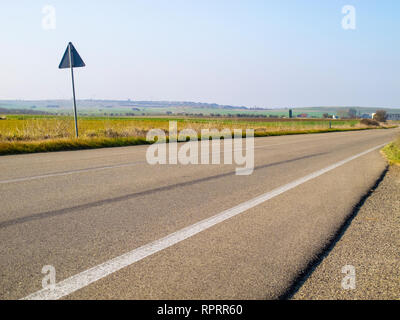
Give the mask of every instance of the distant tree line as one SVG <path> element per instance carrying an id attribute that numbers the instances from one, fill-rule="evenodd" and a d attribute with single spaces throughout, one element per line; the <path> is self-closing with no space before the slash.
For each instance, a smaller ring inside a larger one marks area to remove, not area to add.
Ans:
<path id="1" fill-rule="evenodd" d="M 0 113 L 3 114 L 17 114 L 36 115 L 56 115 L 55 113 L 51 113 L 43 111 L 40 111 L 28 109 L 12 109 L 0 108 Z"/>

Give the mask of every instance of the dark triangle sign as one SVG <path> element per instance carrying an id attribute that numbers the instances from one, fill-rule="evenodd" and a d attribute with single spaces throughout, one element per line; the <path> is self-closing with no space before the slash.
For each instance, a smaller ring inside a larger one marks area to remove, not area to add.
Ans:
<path id="1" fill-rule="evenodd" d="M 59 66 L 59 69 L 69 68 L 71 67 L 70 62 L 69 50 L 71 50 L 71 55 L 72 67 L 74 68 L 85 67 L 85 64 L 77 51 L 71 42 L 70 41 Z"/>

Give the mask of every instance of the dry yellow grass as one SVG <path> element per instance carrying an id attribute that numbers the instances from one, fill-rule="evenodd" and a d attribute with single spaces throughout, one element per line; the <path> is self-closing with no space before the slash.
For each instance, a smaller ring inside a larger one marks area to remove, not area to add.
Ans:
<path id="1" fill-rule="evenodd" d="M 199 133 L 204 129 L 215 129 L 219 130 L 226 129 L 255 129 L 255 136 L 261 136 L 339 131 L 369 129 L 357 120 L 346 120 L 332 121 L 332 128 L 327 120 L 278 120 L 273 121 L 261 119 L 179 119 L 157 118 L 144 118 L 140 119 L 130 118 L 111 119 L 103 118 L 84 118 L 79 120 L 80 139 L 75 139 L 74 123 L 73 118 L 20 116 L 8 116 L 6 120 L 0 120 L 0 154 L 6 154 L 51 151 L 131 145 L 147 143 L 145 139 L 147 132 L 152 129 L 163 129 L 168 135 L 169 127 L 169 121 L 178 121 L 178 130 L 187 129 L 193 129 Z"/>
<path id="2" fill-rule="evenodd" d="M 74 138 L 74 124 L 73 119 L 41 118 L 15 119 L 9 119 L 0 121 L 0 141 L 34 141 L 51 139 L 70 138 Z M 178 119 L 178 129 L 193 129 L 199 132 L 203 129 L 253 129 L 257 132 L 264 133 L 316 130 L 324 130 L 329 128 L 329 122 L 320 120 L 310 121 L 254 121 L 248 120 L 240 121 L 230 120 Z M 146 133 L 151 129 L 161 129 L 168 132 L 169 128 L 169 119 L 83 119 L 79 121 L 79 130 L 82 137 L 92 138 L 97 137 L 111 138 L 122 137 L 145 137 Z M 360 121 L 351 120 L 349 121 L 333 121 L 333 128 L 342 129 L 347 129 L 366 128 L 358 122 Z"/>
<path id="3" fill-rule="evenodd" d="M 386 146 L 383 150 L 384 155 L 385 155 L 389 162 L 389 163 L 394 164 L 400 165 L 400 136 L 398 139 L 391 143 Z"/>

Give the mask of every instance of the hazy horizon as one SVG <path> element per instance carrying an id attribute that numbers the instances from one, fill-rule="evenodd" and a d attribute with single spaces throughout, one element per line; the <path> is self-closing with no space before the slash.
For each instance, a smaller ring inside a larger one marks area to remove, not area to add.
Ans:
<path id="1" fill-rule="evenodd" d="M 300 106 L 264 107 L 256 107 L 259 109 L 273 110 L 292 109 L 302 109 L 325 108 L 329 109 L 336 108 L 349 108 L 372 109 L 377 109 L 381 108 L 386 109 L 400 109 L 400 107 L 396 106 L 374 106 L 350 105 L 346 106 L 324 105 L 319 106 Z M 135 100 L 113 99 L 78 99 L 77 102 L 81 101 L 82 102 L 92 101 L 97 102 L 117 102 L 146 103 L 150 102 L 157 103 L 168 103 L 172 106 L 179 107 L 178 105 L 174 105 L 174 103 L 182 103 L 206 105 L 212 105 L 217 103 L 212 102 L 198 101 L 180 101 L 158 100 Z M 31 103 L 40 102 L 71 102 L 71 108 L 73 103 L 72 99 L 41 99 L 37 100 L 25 99 L 0 99 L 0 103 L 9 102 L 33 102 Z M 238 105 L 216 104 L 220 107 L 225 107 L 242 108 L 253 109 L 254 107 L 242 105 Z M 0 105 L 0 109 L 5 106 Z M 186 107 L 183 104 L 182 107 Z"/>
<path id="2" fill-rule="evenodd" d="M 180 101 L 210 103 L 224 105 L 266 108 L 344 106 L 400 108 L 400 44 L 395 40 L 400 29 L 400 2 L 393 0 L 378 1 L 368 0 L 316 2 L 311 0 L 255 1 L 147 1 L 52 1 L 47 2 L 22 0 L 17 2 L 5 0 L 0 6 L 0 33 L 4 49 L 0 51 L 0 100 L 69 100 L 72 95 L 69 70 L 59 70 L 58 65 L 69 41 L 73 42 L 88 67 L 76 70 L 77 99 L 84 100 Z M 342 29 L 342 7 L 351 4 L 356 10 L 356 30 Z M 47 4 L 55 9 L 55 28 L 45 29 L 42 23 L 50 11 L 42 11 Z"/>

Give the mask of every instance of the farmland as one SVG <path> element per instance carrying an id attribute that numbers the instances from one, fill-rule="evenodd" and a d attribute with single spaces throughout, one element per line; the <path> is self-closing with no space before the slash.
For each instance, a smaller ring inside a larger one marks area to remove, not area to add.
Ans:
<path id="1" fill-rule="evenodd" d="M 152 129 L 161 129 L 167 132 L 169 128 L 169 121 L 177 121 L 180 129 L 192 129 L 199 131 L 202 129 L 254 129 L 256 133 L 272 134 L 316 130 L 324 130 L 329 129 L 330 122 L 326 120 L 296 120 L 282 119 L 278 120 L 246 119 L 235 120 L 227 119 L 214 119 L 210 118 L 206 119 L 186 118 L 83 118 L 78 121 L 81 136 L 88 138 L 98 137 L 103 138 L 145 137 L 147 132 Z M 55 117 L 43 116 L 39 117 L 31 116 L 8 116 L 7 119 L 0 122 L 0 141 L 29 141 L 44 140 L 60 138 L 74 138 L 74 125 L 73 118 L 67 117 Z M 332 122 L 333 129 L 347 129 L 366 128 L 357 120 L 337 120 Z"/>
<path id="2" fill-rule="evenodd" d="M 400 114 L 400 109 L 379 107 L 339 107 L 331 106 L 319 107 L 273 108 L 262 107 L 260 108 L 255 107 L 251 108 L 243 106 L 220 105 L 215 103 L 208 103 L 184 101 L 144 101 L 122 100 L 78 100 L 78 111 L 81 116 L 95 116 L 110 117 L 133 116 L 139 117 L 148 116 L 154 117 L 167 116 L 188 116 L 200 118 L 205 117 L 269 117 L 277 117 L 288 116 L 289 109 L 293 109 L 294 118 L 301 114 L 306 114 L 311 118 L 322 118 L 323 114 L 337 115 L 350 108 L 354 109 L 359 115 L 364 114 L 370 114 L 375 112 L 379 109 L 384 109 L 389 113 Z M 68 116 L 72 115 L 72 100 L 0 100 L 0 113 L 17 114 L 32 114 L 47 113 L 62 116 Z"/>
<path id="3" fill-rule="evenodd" d="M 54 151 L 119 146 L 135 145 L 148 143 L 145 138 L 148 131 L 152 129 L 163 129 L 168 135 L 169 121 L 178 121 L 178 130 L 187 129 L 192 129 L 199 133 L 203 129 L 215 129 L 219 130 L 226 129 L 255 129 L 255 136 L 269 136 L 291 134 L 328 132 L 335 131 L 360 130 L 372 128 L 362 124 L 357 120 L 341 120 L 295 119 L 246 119 L 212 118 L 146 117 L 142 118 L 124 117 L 119 118 L 95 117 L 81 117 L 78 122 L 80 134 L 79 140 L 75 138 L 73 117 L 23 115 L 10 115 L 0 122 L 0 154 L 7 154 Z"/>

